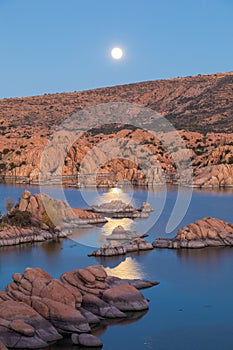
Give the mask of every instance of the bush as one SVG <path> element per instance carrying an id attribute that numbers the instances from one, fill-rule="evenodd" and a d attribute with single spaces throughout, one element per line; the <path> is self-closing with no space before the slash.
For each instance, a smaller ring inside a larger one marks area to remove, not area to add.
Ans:
<path id="1" fill-rule="evenodd" d="M 6 169 L 6 164 L 2 163 L 0 165 L 0 172 L 3 171 L 7 170 Z"/>
<path id="2" fill-rule="evenodd" d="M 2 220 L 2 224 L 3 223 L 13 226 L 22 227 L 26 227 L 31 225 L 31 213 L 27 211 L 21 211 L 17 209 L 15 209 L 3 216 Z"/>
<path id="3" fill-rule="evenodd" d="M 11 162 L 9 166 L 10 167 L 9 170 L 12 170 L 18 166 L 13 162 Z"/>
<path id="4" fill-rule="evenodd" d="M 26 161 L 22 161 L 19 166 L 26 165 L 27 164 Z"/>
<path id="5" fill-rule="evenodd" d="M 6 149 L 3 149 L 3 153 L 4 155 L 8 154 L 10 150 L 8 148 L 4 148 Z"/>

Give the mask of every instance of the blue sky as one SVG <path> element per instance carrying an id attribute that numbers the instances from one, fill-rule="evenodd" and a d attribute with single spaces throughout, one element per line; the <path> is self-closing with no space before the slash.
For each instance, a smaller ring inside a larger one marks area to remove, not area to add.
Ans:
<path id="1" fill-rule="evenodd" d="M 0 0 L 0 98 L 5 97 L 23 96 L 68 91 L 77 91 L 99 87 L 149 80 L 181 76 L 231 71 L 233 59 L 233 0 L 227 0 L 41 0 Z M 124 60 L 119 61 L 113 61 L 108 53 L 113 46 L 121 46 L 125 52 Z"/>

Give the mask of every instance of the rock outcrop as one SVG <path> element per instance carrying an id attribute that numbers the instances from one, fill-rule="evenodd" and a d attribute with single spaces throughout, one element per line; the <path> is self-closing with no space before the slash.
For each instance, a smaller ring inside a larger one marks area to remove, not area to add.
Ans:
<path id="1" fill-rule="evenodd" d="M 111 235 L 107 236 L 106 235 L 106 240 L 123 241 L 130 241 L 137 238 L 142 238 L 146 236 L 145 234 L 142 234 L 136 231 L 126 230 L 120 225 L 116 227 L 115 227 L 112 232 Z"/>
<path id="2" fill-rule="evenodd" d="M 54 233 L 52 232 L 48 229 L 43 229 L 36 227 L 32 226 L 28 227 L 18 227 L 6 225 L 4 225 L 4 226 L 0 228 L 0 247 L 7 246 L 17 245 L 25 243 L 29 243 L 42 242 L 44 241 L 53 239 L 57 237 L 65 237 L 63 234 L 59 233 Z"/>
<path id="3" fill-rule="evenodd" d="M 233 187 L 233 165 L 231 164 L 217 164 L 219 165 L 206 166 L 208 167 L 198 169 L 196 172 L 193 183 L 194 188 L 195 187 L 199 187 L 203 188 L 210 187 Z"/>
<path id="4" fill-rule="evenodd" d="M 34 348 L 42 348 L 47 346 L 49 341 L 50 342 L 56 341 L 62 339 L 62 337 L 55 328 L 52 324 L 43 317 L 31 307 L 22 302 L 11 300 L 6 301 L 0 301 L 0 341 L 8 347 L 11 348 L 23 348 L 27 349 Z"/>
<path id="5" fill-rule="evenodd" d="M 42 222 L 47 210 L 50 217 L 55 226 L 60 225 L 58 226 L 72 227 L 78 225 L 97 224 L 102 223 L 106 223 L 107 221 L 105 218 L 98 214 L 76 208 L 71 208 L 66 202 L 62 200 L 54 199 L 46 194 L 37 194 L 33 195 L 28 191 L 24 191 L 20 200 L 19 206 L 19 210 L 23 211 L 27 211 L 31 212 L 32 216 Z"/>
<path id="6" fill-rule="evenodd" d="M 42 242 L 47 240 L 59 238 L 66 238 L 74 227 L 95 224 L 106 223 L 107 221 L 104 217 L 99 214 L 76 208 L 70 208 L 68 204 L 65 201 L 54 199 L 47 195 L 39 194 L 31 195 L 30 191 L 25 190 L 20 199 L 19 204 L 4 216 L 0 224 L 0 247 L 5 246 L 16 245 L 26 243 Z M 11 218 L 13 214 L 17 214 L 17 224 L 12 221 Z M 29 213 L 26 224 L 23 223 L 24 213 Z"/>
<path id="7" fill-rule="evenodd" d="M 99 257 L 103 256 L 107 257 L 127 254 L 129 252 L 133 252 L 151 250 L 153 249 L 153 246 L 145 240 L 141 238 L 137 238 L 129 242 L 123 243 L 116 241 L 112 241 L 111 243 L 107 244 L 92 252 L 89 256 L 94 256 Z"/>
<path id="8" fill-rule="evenodd" d="M 75 345 L 79 345 L 90 348 L 101 348 L 103 345 L 100 339 L 95 336 L 94 336 L 90 334 L 79 334 L 81 335 L 76 334 L 72 334 L 71 340 L 72 338 L 72 343 Z"/>
<path id="9" fill-rule="evenodd" d="M 197 248 L 211 247 L 222 246 L 233 246 L 233 224 L 228 223 L 218 219 L 212 218 L 203 218 L 179 230 L 177 236 L 172 239 L 168 239 L 158 238 L 152 243 L 155 248 Z"/>
<path id="10" fill-rule="evenodd" d="M 156 282 L 135 280 L 123 280 L 108 276 L 103 268 L 99 266 L 90 266 L 85 269 L 80 269 L 62 274 L 61 280 L 54 279 L 51 275 L 39 268 L 26 268 L 23 274 L 17 273 L 13 274 L 13 281 L 7 286 L 5 291 L 0 291 L 0 347 L 5 350 L 4 346 L 8 347 L 29 349 L 46 347 L 51 343 L 62 338 L 63 334 L 72 336 L 73 343 L 88 347 L 101 347 L 102 343 L 99 339 L 89 334 L 93 325 L 101 324 L 101 320 L 112 319 L 127 319 L 126 311 L 140 311 L 148 309 L 148 302 L 138 290 L 137 286 L 147 288 L 157 284 Z"/>
<path id="11" fill-rule="evenodd" d="M 104 213 L 109 215 L 114 218 L 145 218 L 149 217 L 149 215 L 153 210 L 150 204 L 146 202 L 143 202 L 141 208 L 139 209 L 134 208 L 130 203 L 125 203 L 121 200 L 112 200 L 111 202 L 103 203 L 99 205 L 95 205 L 90 207 L 90 210 L 97 213 Z"/>

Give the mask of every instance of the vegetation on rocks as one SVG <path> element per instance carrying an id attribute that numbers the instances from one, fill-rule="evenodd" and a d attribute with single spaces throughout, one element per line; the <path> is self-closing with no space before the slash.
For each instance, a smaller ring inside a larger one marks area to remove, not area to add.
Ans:
<path id="1" fill-rule="evenodd" d="M 12 210 L 2 217 L 1 222 L 2 225 L 6 225 L 5 224 L 18 227 L 29 227 L 31 224 L 32 223 L 31 218 L 31 213 L 27 211 L 21 211 L 18 209 L 14 209 Z"/>

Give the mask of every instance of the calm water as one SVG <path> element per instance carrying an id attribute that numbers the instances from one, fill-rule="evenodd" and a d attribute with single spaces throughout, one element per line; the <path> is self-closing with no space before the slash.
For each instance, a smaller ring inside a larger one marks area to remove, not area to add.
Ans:
<path id="1" fill-rule="evenodd" d="M 130 189 L 94 192 L 90 190 L 82 194 L 77 190 L 66 190 L 67 201 L 73 206 L 85 208 L 91 201 L 96 203 L 118 197 L 127 200 L 131 199 L 135 206 L 139 206 L 143 200 L 149 200 L 155 211 L 149 219 L 133 221 L 129 220 L 123 221 L 113 220 L 101 227 L 76 230 L 73 234 L 71 239 L 57 243 L 48 243 L 5 248 L 0 250 L 0 262 L 1 288 L 11 281 L 11 274 L 16 271 L 21 272 L 28 266 L 41 267 L 50 272 L 54 277 L 58 277 L 62 272 L 94 264 L 101 264 L 108 268 L 109 273 L 124 277 L 139 278 L 147 278 L 160 281 L 160 285 L 142 292 L 150 301 L 150 308 L 147 313 L 134 315 L 135 319 L 131 319 L 121 324 L 104 325 L 96 333 L 103 341 L 105 350 L 133 349 L 138 350 L 144 349 L 163 350 L 177 349 L 224 350 L 233 349 L 233 280 L 232 276 L 233 258 L 233 248 L 214 248 L 195 250 L 160 250 L 118 258 L 104 259 L 88 258 L 87 254 L 96 246 L 103 243 L 107 234 L 119 223 L 125 226 L 143 232 L 148 231 L 149 235 L 148 240 L 152 242 L 157 236 L 173 236 L 177 229 L 169 235 L 165 233 L 166 225 L 177 197 L 177 189 L 170 187 L 165 198 L 164 189 L 158 189 L 148 194 L 144 189 Z M 211 216 L 232 222 L 233 192 L 229 191 L 194 191 L 191 203 L 185 216 L 178 228 L 205 216 Z M 17 187 L 0 185 L 0 204 L 8 196 L 18 199 L 23 191 L 23 187 Z M 64 349 L 77 349 L 66 340 L 55 346 L 51 346 L 49 350 Z M 51 189 L 52 195 L 59 197 L 59 192 L 55 189 Z M 38 192 L 38 188 L 31 188 L 31 192 Z M 186 196 L 184 188 L 182 195 Z M 161 209 L 161 216 L 157 214 Z M 4 205 L 0 210 L 4 211 Z"/>

